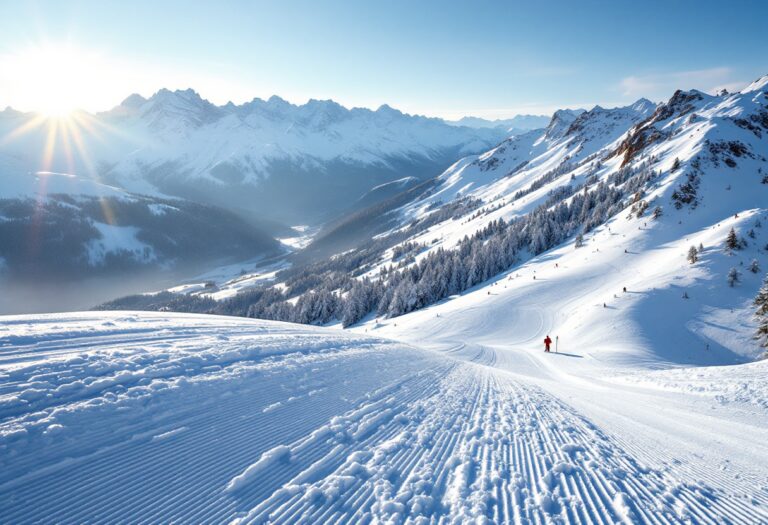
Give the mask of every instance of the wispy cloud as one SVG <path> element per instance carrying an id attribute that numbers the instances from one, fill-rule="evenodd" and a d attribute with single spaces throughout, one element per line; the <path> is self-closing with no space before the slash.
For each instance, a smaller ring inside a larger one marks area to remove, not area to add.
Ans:
<path id="1" fill-rule="evenodd" d="M 660 73 L 624 77 L 620 82 L 619 87 L 625 97 L 645 97 L 659 99 L 667 98 L 677 89 L 696 89 L 706 92 L 711 92 L 725 88 L 730 91 L 739 89 L 744 86 L 746 82 L 734 79 L 734 71 L 728 67 L 717 67 L 706 69 Z"/>
<path id="2" fill-rule="evenodd" d="M 490 120 L 511 118 L 518 115 L 539 115 L 550 116 L 556 111 L 560 109 L 591 109 L 597 105 L 607 108 L 618 107 L 625 105 L 625 103 L 618 101 L 585 101 L 583 102 L 569 103 L 563 104 L 543 103 L 529 103 L 512 106 L 495 108 L 476 108 L 456 110 L 457 109 L 436 109 L 425 112 L 430 116 L 436 116 L 450 120 L 457 120 L 462 117 L 469 116 L 484 118 Z"/>

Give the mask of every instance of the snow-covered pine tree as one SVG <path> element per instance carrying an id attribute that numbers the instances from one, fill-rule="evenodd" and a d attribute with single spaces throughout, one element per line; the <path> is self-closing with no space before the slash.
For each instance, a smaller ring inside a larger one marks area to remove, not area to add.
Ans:
<path id="1" fill-rule="evenodd" d="M 740 243 L 737 235 L 734 229 L 735 228 L 731 228 L 727 236 L 725 244 L 726 248 L 731 251 L 736 250 L 740 248 Z"/>
<path id="2" fill-rule="evenodd" d="M 759 263 L 757 259 L 753 259 L 750 264 L 749 269 L 752 273 L 759 273 L 760 271 Z"/>
<path id="3" fill-rule="evenodd" d="M 687 260 L 692 264 L 696 263 L 698 259 L 698 254 L 697 250 L 695 246 L 691 246 L 689 249 L 687 256 Z"/>
<path id="4" fill-rule="evenodd" d="M 652 218 L 656 220 L 663 216 L 663 208 L 660 206 L 656 206 L 653 211 L 652 216 Z"/>
<path id="5" fill-rule="evenodd" d="M 579 233 L 576 237 L 575 242 L 575 248 L 579 248 L 584 246 L 584 239 L 583 234 Z"/>
<path id="6" fill-rule="evenodd" d="M 766 349 L 766 357 L 768 357 L 768 273 L 763 282 L 763 284 L 754 300 L 754 304 L 756 308 L 755 315 L 758 325 L 755 337 L 758 341 L 760 346 Z"/>
<path id="7" fill-rule="evenodd" d="M 740 282 L 741 275 L 737 268 L 733 267 L 729 270 L 727 277 L 728 282 L 729 286 L 733 287 Z"/>

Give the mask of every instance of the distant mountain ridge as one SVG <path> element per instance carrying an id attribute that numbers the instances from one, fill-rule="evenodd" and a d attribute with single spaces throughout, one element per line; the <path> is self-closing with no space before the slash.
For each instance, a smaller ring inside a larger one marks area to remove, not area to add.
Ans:
<path id="1" fill-rule="evenodd" d="M 96 178 L 131 192 L 185 198 L 234 210 L 250 215 L 292 223 L 319 222 L 346 212 L 349 205 L 377 186 L 407 177 L 426 179 L 446 168 L 456 157 L 485 150 L 505 137 L 504 129 L 481 129 L 449 125 L 440 119 L 405 114 L 385 104 L 377 109 L 347 108 L 331 100 L 313 100 L 297 106 L 275 96 L 238 105 L 230 103 L 218 107 L 191 89 L 173 91 L 162 89 L 147 99 L 135 93 L 111 110 L 93 115 L 81 112 L 74 121 L 80 147 L 72 152 L 59 147 L 47 157 L 48 165 L 41 165 L 49 136 L 45 125 L 36 127 L 16 136 L 13 130 L 26 129 L 38 116 L 9 110 L 0 113 L 0 136 L 10 137 L 2 143 L 2 150 L 26 166 L 26 171 L 51 170 Z"/>
<path id="2" fill-rule="evenodd" d="M 471 116 L 467 116 L 457 120 L 446 120 L 446 123 L 456 126 L 465 126 L 473 128 L 501 128 L 505 130 L 518 132 L 541 128 L 545 127 L 550 122 L 550 117 L 546 115 L 535 115 L 525 114 L 523 115 L 517 115 L 511 118 L 505 119 L 496 119 L 492 120 Z"/>

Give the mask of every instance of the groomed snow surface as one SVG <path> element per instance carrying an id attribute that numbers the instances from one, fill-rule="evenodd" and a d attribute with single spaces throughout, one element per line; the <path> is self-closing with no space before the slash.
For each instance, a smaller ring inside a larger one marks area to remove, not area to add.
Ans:
<path id="1" fill-rule="evenodd" d="M 235 522 L 366 523 L 766 523 L 768 519 L 768 426 L 764 361 L 747 365 L 652 372 L 617 368 L 576 348 L 547 356 L 537 344 L 549 321 L 534 308 L 507 311 L 511 337 L 493 339 L 495 320 L 466 329 L 485 308 L 471 294 L 437 308 L 389 321 L 378 328 L 360 327 L 360 333 L 244 319 L 196 315 L 117 312 L 4 317 L 0 322 L 0 523 L 208 523 Z M 380 331 L 411 343 L 370 336 Z M 503 313 L 500 298 L 490 308 Z"/>

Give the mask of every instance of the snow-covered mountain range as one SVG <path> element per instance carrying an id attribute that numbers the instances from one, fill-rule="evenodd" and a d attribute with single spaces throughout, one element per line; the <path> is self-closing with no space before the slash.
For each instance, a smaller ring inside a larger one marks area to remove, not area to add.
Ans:
<path id="1" fill-rule="evenodd" d="M 199 202 L 222 206 L 251 216 L 297 223 L 315 222 L 338 215 L 374 187 L 406 177 L 429 178 L 462 154 L 483 151 L 506 135 L 503 129 L 478 129 L 461 126 L 451 126 L 438 119 L 407 115 L 384 104 L 375 111 L 359 108 L 348 109 L 330 100 L 313 100 L 297 106 L 275 96 L 267 100 L 256 99 L 241 105 L 215 106 L 190 89 L 183 91 L 161 90 L 148 99 L 133 94 L 112 110 L 94 115 L 81 113 L 58 129 L 61 139 L 51 152 L 45 149 L 51 138 L 48 125 L 33 126 L 37 116 L 8 110 L 0 114 L 0 136 L 4 136 L 1 153 L 12 156 L 30 171 L 56 171 L 97 178 L 131 192 L 187 198 Z"/>
<path id="2" fill-rule="evenodd" d="M 375 111 L 345 108 L 332 101 L 311 100 L 303 105 L 293 105 L 277 97 L 236 105 L 215 106 L 192 91 L 160 91 L 148 99 L 134 94 L 112 110 L 100 114 L 77 113 L 63 120 L 7 109 L 0 113 L 0 218 L 0 278 L 73 279 L 112 274 L 130 269 L 175 270 L 237 260 L 265 259 L 283 250 L 271 237 L 289 237 L 295 234 L 284 224 L 316 223 L 389 198 L 449 165 L 458 154 L 485 150 L 503 137 L 505 131 L 451 126 L 440 120 L 404 114 L 386 105 Z"/>
<path id="3" fill-rule="evenodd" d="M 326 324 L 336 319 L 348 324 L 420 310 L 446 298 L 494 285 L 501 276 L 506 289 L 527 288 L 530 283 L 506 282 L 523 274 L 531 278 L 557 259 L 587 280 L 601 280 L 612 284 L 579 291 L 578 304 L 604 305 L 610 315 L 615 292 L 640 317 L 625 321 L 643 326 L 659 302 L 685 300 L 685 320 L 672 315 L 659 321 L 681 347 L 696 345 L 701 336 L 690 327 L 706 325 L 711 315 L 724 309 L 747 316 L 762 276 L 760 268 L 768 267 L 765 228 L 768 197 L 768 118 L 765 77 L 736 93 L 711 95 L 695 91 L 676 91 L 668 101 L 657 105 L 643 99 L 623 108 L 556 111 L 547 128 L 508 138 L 487 152 L 462 158 L 435 179 L 391 201 L 391 207 L 376 206 L 319 234 L 307 249 L 311 254 L 344 251 L 325 262 L 315 262 L 305 271 L 299 266 L 270 277 L 277 293 L 263 294 L 264 280 L 254 280 L 257 292 L 244 292 L 232 303 L 227 280 L 218 281 L 214 291 L 193 292 L 199 309 Z M 759 351 L 754 344 L 742 349 L 740 341 L 710 330 L 711 346 L 708 363 L 732 362 Z M 671 361 L 690 360 L 668 344 L 659 341 L 655 350 Z M 353 238 L 356 227 L 375 239 L 351 249 L 339 238 Z M 739 247 L 728 250 L 723 243 L 733 227 Z M 729 286 L 731 267 L 738 274 L 739 285 Z M 692 245 L 696 250 L 696 265 L 686 259 Z M 624 295 L 623 289 L 644 289 L 643 294 Z M 616 269 L 614 278 L 604 275 L 608 268 Z M 543 279 L 537 286 L 550 287 Z M 112 306 L 131 306 L 131 301 Z M 569 283 L 562 295 L 568 297 Z"/>

